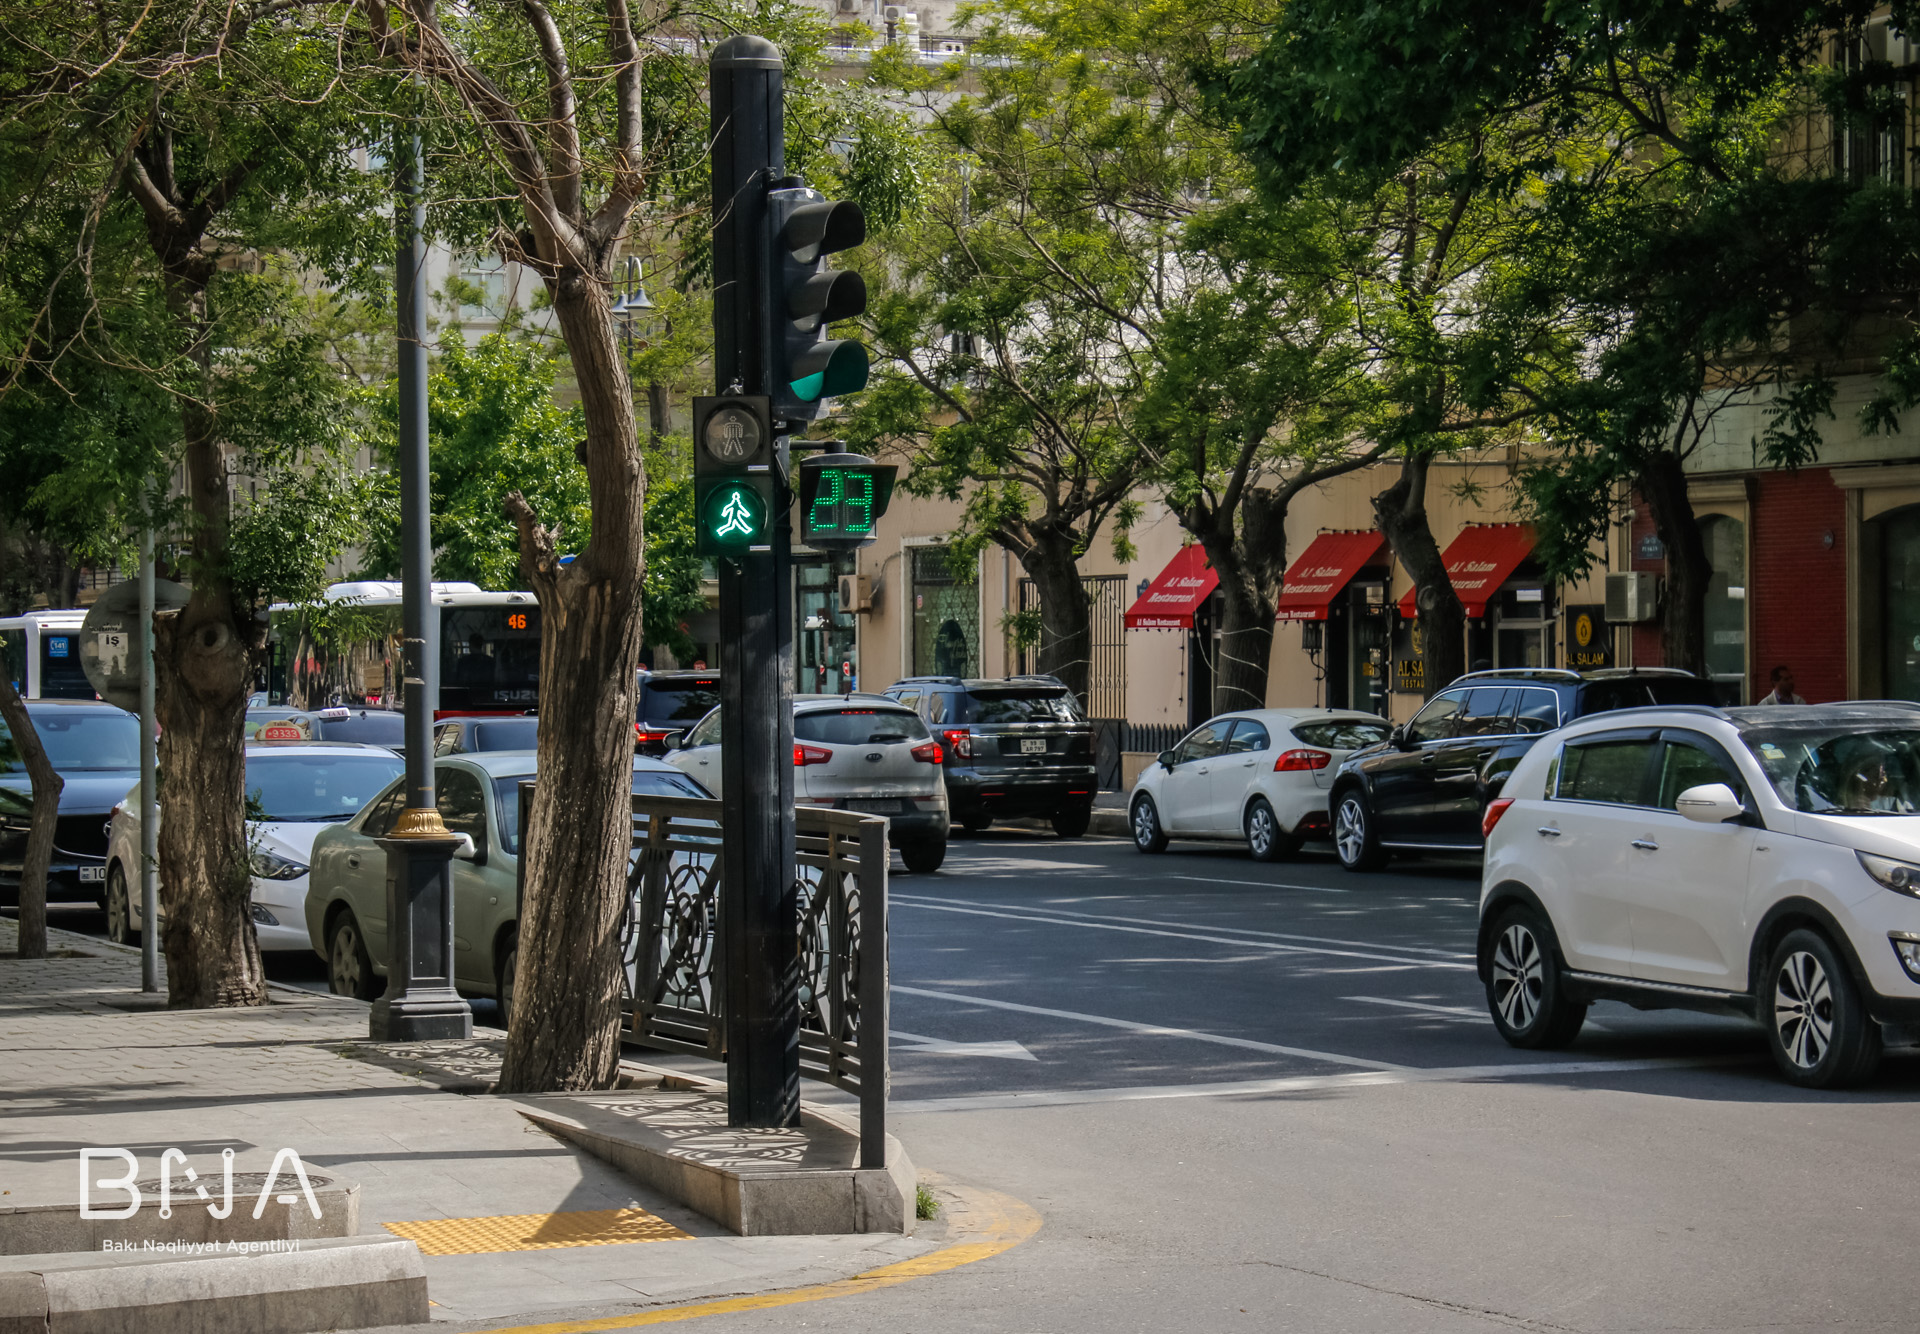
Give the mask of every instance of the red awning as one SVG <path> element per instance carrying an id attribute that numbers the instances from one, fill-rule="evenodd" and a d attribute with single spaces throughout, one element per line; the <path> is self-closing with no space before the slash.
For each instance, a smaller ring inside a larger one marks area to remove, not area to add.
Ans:
<path id="1" fill-rule="evenodd" d="M 1218 575 L 1209 565 L 1203 546 L 1196 544 L 1182 548 L 1125 614 L 1126 628 L 1186 629 L 1192 627 L 1195 613 L 1218 586 Z"/>
<path id="2" fill-rule="evenodd" d="M 1531 526 L 1524 524 L 1499 524 L 1466 527 L 1451 543 L 1444 556 L 1449 577 L 1470 618 L 1485 617 L 1489 601 L 1518 565 L 1530 555 L 1536 540 Z M 1401 616 L 1416 617 L 1416 589 L 1409 589 L 1398 604 Z"/>
<path id="3" fill-rule="evenodd" d="M 1377 531 L 1342 531 L 1318 533 L 1303 553 L 1287 569 L 1275 619 L 1282 621 L 1326 621 L 1331 601 L 1343 591 L 1362 567 L 1372 562 L 1385 544 L 1384 536 Z"/>

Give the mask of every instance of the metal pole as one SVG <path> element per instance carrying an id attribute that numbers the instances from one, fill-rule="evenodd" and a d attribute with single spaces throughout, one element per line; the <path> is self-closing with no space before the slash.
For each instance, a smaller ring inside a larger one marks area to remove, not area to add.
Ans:
<path id="1" fill-rule="evenodd" d="M 157 833 L 159 817 L 157 798 L 156 711 L 153 623 L 155 611 L 154 533 L 150 524 L 142 528 L 138 574 L 140 607 L 137 653 L 142 668 L 140 682 L 140 882 L 142 933 L 142 991 L 159 991 L 157 860 Z"/>
<path id="2" fill-rule="evenodd" d="M 799 1113 L 798 897 L 795 889 L 792 748 L 792 625 L 789 565 L 790 505 L 777 503 L 769 546 L 718 560 L 721 659 L 723 826 L 729 835 L 720 888 L 730 1126 L 777 1127 L 797 1124 Z M 719 44 L 710 60 L 714 210 L 716 382 L 719 393 L 767 394 L 772 350 L 771 243 L 766 227 L 768 190 L 784 175 L 783 62 L 779 49 L 764 38 L 738 35 Z"/>
<path id="3" fill-rule="evenodd" d="M 437 650 L 431 589 L 425 335 L 426 263 L 424 187 L 421 141 L 416 134 L 398 137 L 396 282 L 399 364 L 399 456 L 401 478 L 404 722 L 407 803 L 386 838 L 389 943 L 387 991 L 372 1007 L 369 1032 L 374 1041 L 403 1041 L 471 1037 L 473 1015 L 453 986 L 454 932 L 451 862 L 456 840 L 443 825 L 436 806 L 431 733 L 437 697 Z"/>

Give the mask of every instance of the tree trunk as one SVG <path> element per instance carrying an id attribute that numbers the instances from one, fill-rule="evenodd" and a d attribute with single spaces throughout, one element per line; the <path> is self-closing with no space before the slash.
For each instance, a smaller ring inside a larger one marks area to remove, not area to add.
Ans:
<path id="1" fill-rule="evenodd" d="M 1183 524 L 1199 538 L 1220 581 L 1223 605 L 1219 658 L 1214 671 L 1214 699 L 1220 711 L 1266 708 L 1277 598 L 1283 586 L 1287 557 L 1285 523 L 1293 489 L 1251 488 L 1242 494 L 1238 514 L 1196 510 L 1183 516 Z"/>
<path id="2" fill-rule="evenodd" d="M 59 802 L 64 782 L 48 758 L 20 696 L 4 673 L 0 673 L 0 714 L 25 765 L 32 787 L 32 814 L 18 894 L 18 957 L 25 959 L 45 958 L 47 948 L 47 878 L 54 845 Z"/>
<path id="3" fill-rule="evenodd" d="M 1040 603 L 1041 631 L 1037 654 L 1037 672 L 1059 678 L 1090 710 L 1091 602 L 1078 566 L 1073 541 L 1048 532 L 1014 548 L 1023 567 L 1035 583 Z"/>
<path id="4" fill-rule="evenodd" d="M 557 318 L 572 359 L 584 411 L 594 531 L 584 551 L 568 566 L 559 565 L 553 529 L 543 528 L 518 492 L 506 499 L 519 533 L 522 571 L 543 605 L 537 787 L 524 848 L 525 888 L 519 931 L 515 998 L 500 1085 L 502 1092 L 577 1091 L 612 1087 L 618 1072 L 622 969 L 619 946 L 631 837 L 631 787 L 637 671 L 642 644 L 643 514 L 645 480 L 639 456 L 634 405 L 602 280 L 577 268 L 549 282 Z"/>
<path id="5" fill-rule="evenodd" d="M 1705 602 L 1712 571 L 1700 526 L 1688 496 L 1687 481 L 1679 456 L 1665 450 L 1652 456 L 1635 482 L 1647 501 L 1658 536 L 1665 547 L 1668 573 L 1663 619 L 1664 665 L 1682 668 L 1704 678 L 1708 674 L 1706 656 Z"/>
<path id="6" fill-rule="evenodd" d="M 156 615 L 154 659 L 161 773 L 173 776 L 166 788 L 166 814 L 158 833 L 159 877 L 166 917 L 163 937 L 170 1008 L 265 1005 L 269 999 L 250 909 L 251 883 L 245 814 L 244 714 L 251 686 L 252 608 L 237 608 L 227 570 L 230 492 L 227 462 L 208 403 L 213 385 L 207 303 L 214 261 L 200 251 L 197 229 L 175 230 L 156 222 L 149 228 L 166 273 L 168 310 L 188 361 L 198 369 L 201 399 L 184 398 L 181 414 L 192 547 L 192 593 L 184 610 Z"/>
<path id="7" fill-rule="evenodd" d="M 1405 458 L 1399 480 L 1372 500 L 1377 522 L 1395 555 L 1414 580 L 1424 664 L 1425 694 L 1429 699 L 1465 671 L 1465 612 L 1445 567 L 1445 561 L 1431 530 L 1424 500 L 1431 457 L 1423 452 Z"/>

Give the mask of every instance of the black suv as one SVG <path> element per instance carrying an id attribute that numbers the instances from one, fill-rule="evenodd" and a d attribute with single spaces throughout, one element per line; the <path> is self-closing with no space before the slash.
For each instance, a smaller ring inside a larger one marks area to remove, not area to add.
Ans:
<path id="1" fill-rule="evenodd" d="M 1586 673 L 1548 669 L 1477 671 L 1461 677 L 1427 702 L 1410 722 L 1394 728 L 1386 741 L 1351 754 L 1335 774 L 1329 799 L 1335 849 L 1347 870 L 1373 870 L 1384 865 L 1393 850 L 1479 851 L 1483 846 L 1482 820 L 1486 807 L 1539 736 L 1577 718 L 1619 709 L 1653 705 L 1715 705 L 1713 683 L 1676 669 L 1609 670 Z"/>
<path id="2" fill-rule="evenodd" d="M 884 693 L 918 712 L 943 746 L 945 782 L 952 818 L 970 831 L 985 830 L 996 817 L 1030 816 L 1050 819 L 1058 835 L 1077 838 L 1087 831 L 1097 785 L 1092 730 L 1074 694 L 1054 676 L 1024 676 L 999 679 L 967 679 L 931 676 L 902 678 Z"/>
<path id="3" fill-rule="evenodd" d="M 664 755 L 680 737 L 720 703 L 718 673 L 711 671 L 657 671 L 639 671 L 636 725 L 636 753 L 657 757 Z"/>

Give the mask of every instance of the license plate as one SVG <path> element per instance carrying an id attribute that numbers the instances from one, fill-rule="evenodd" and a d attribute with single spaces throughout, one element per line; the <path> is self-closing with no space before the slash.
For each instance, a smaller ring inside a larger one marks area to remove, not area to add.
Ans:
<path id="1" fill-rule="evenodd" d="M 899 799 L 849 799 L 846 803 L 846 809 L 854 812 L 888 814 L 897 813 L 900 806 Z"/>
<path id="2" fill-rule="evenodd" d="M 106 871 L 104 867 L 93 867 L 89 866 L 78 868 L 78 878 L 81 883 L 104 882 L 106 878 Z"/>
<path id="3" fill-rule="evenodd" d="M 1048 742 L 1043 738 L 1034 738 L 1032 739 L 1022 739 L 1020 746 L 1020 754 L 1045 754 L 1048 749 Z"/>

